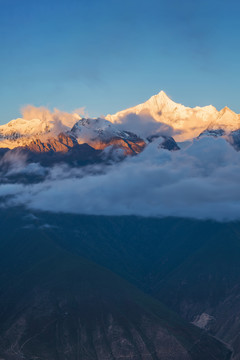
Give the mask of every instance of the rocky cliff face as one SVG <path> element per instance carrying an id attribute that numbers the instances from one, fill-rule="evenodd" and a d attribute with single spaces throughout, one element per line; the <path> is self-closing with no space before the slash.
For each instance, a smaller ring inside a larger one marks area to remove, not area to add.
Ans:
<path id="1" fill-rule="evenodd" d="M 109 121 L 102 119 L 80 119 L 74 126 L 71 131 L 77 139 L 79 143 L 84 142 L 89 144 L 96 149 L 100 149 L 102 150 L 110 146 L 117 148 L 122 149 L 124 154 L 128 155 L 133 154 L 137 154 L 143 150 L 147 143 L 137 135 L 131 132 L 127 131 L 121 131 Z"/>
<path id="2" fill-rule="evenodd" d="M 77 140 L 72 136 L 67 134 L 61 133 L 55 138 L 53 137 L 46 140 L 37 138 L 33 139 L 29 144 L 25 146 L 25 149 L 27 149 L 33 152 L 41 153 L 48 152 L 60 152 L 65 153 L 67 152 L 75 146 L 79 145 L 78 144 Z"/>
<path id="3" fill-rule="evenodd" d="M 201 221 L 177 218 L 166 218 L 158 219 L 130 217 L 88 217 L 54 214 L 48 215 L 48 221 L 52 221 L 55 230 L 48 233 L 56 233 L 56 237 L 61 239 L 61 244 L 67 249 L 86 257 L 102 265 L 107 267 L 134 283 L 145 292 L 149 293 L 191 323 L 193 323 L 221 340 L 234 350 L 233 359 L 239 360 L 240 356 L 239 342 L 240 324 L 239 317 L 240 305 L 239 301 L 240 291 L 239 285 L 240 279 L 240 265 L 239 261 L 240 253 L 239 240 L 240 222 L 226 223 L 220 223 L 213 221 Z M 64 230 L 56 228 L 61 223 Z"/>
<path id="4" fill-rule="evenodd" d="M 8 134 L 0 140 L 0 145 L 5 146 L 8 144 L 11 150 L 15 154 L 21 152 L 27 157 L 28 161 L 40 162 L 46 165 L 61 161 L 80 165 L 79 161 L 89 162 L 94 162 L 105 161 L 109 159 L 120 160 L 129 155 L 136 155 L 143 151 L 147 145 L 155 140 L 159 142 L 159 149 L 166 149 L 171 151 L 180 150 L 172 137 L 159 134 L 155 134 L 154 136 L 144 139 L 132 132 L 119 130 L 115 125 L 104 119 L 81 119 L 75 123 L 73 127 L 57 134 L 50 130 L 46 132 L 32 135 L 27 133 L 20 134 L 16 137 L 12 134 L 10 139 Z M 0 156 L 5 154 L 9 149 L 3 146 Z"/>

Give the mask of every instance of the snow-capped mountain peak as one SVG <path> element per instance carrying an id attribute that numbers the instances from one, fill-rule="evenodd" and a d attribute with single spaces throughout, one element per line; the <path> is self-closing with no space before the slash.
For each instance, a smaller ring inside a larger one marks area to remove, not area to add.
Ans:
<path id="1" fill-rule="evenodd" d="M 122 122 L 121 120 L 126 116 L 127 116 L 133 113 L 137 115 L 144 113 L 153 116 L 156 121 L 159 121 L 162 111 L 167 112 L 172 112 L 177 109 L 180 110 L 186 108 L 182 105 L 176 103 L 169 98 L 164 91 L 160 91 L 158 94 L 153 96 L 145 102 L 143 103 L 128 109 L 118 112 L 114 115 L 110 115 L 110 114 L 106 116 L 106 119 L 114 123 Z"/>
<path id="2" fill-rule="evenodd" d="M 84 118 L 78 121 L 73 127 L 71 131 L 81 142 L 95 141 L 97 138 L 103 140 L 101 141 L 106 141 L 110 138 L 116 136 L 120 137 L 124 137 L 124 133 L 117 129 L 117 127 L 109 121 L 105 119 L 99 118 L 94 119 L 86 118 L 88 119 Z"/>
<path id="3" fill-rule="evenodd" d="M 30 106 L 24 111 L 23 118 L 15 119 L 4 125 L 0 126 L 0 147 L 11 148 L 28 145 L 28 143 L 37 138 L 45 142 L 52 137 L 57 137 L 61 133 L 70 133 L 75 135 L 79 144 L 86 142 L 91 143 L 100 141 L 100 147 L 104 141 L 105 145 L 114 138 L 122 139 L 125 142 L 129 140 L 134 141 L 134 135 L 145 141 L 149 135 L 156 133 L 161 133 L 173 137 L 175 141 L 184 141 L 197 137 L 207 130 L 211 132 L 220 129 L 227 133 L 240 129 L 240 116 L 227 107 L 219 111 L 212 105 L 191 108 L 173 101 L 163 90 L 158 93 L 143 103 L 117 113 L 113 115 L 108 115 L 104 118 L 86 119 L 82 118 L 77 114 L 72 114 L 60 112 L 56 109 L 52 114 L 49 110 L 42 108 L 35 108 Z"/>
<path id="4" fill-rule="evenodd" d="M 169 98 L 164 91 L 160 91 L 157 95 L 152 96 L 144 105 L 148 107 L 148 108 L 155 109 L 155 111 L 159 110 L 159 109 L 163 108 L 168 111 L 172 111 L 181 105 L 176 103 Z"/>
<path id="5" fill-rule="evenodd" d="M 4 147 L 13 148 L 17 146 L 23 146 L 29 143 L 32 139 L 37 137 L 42 139 L 48 137 L 54 137 L 58 136 L 61 132 L 65 132 L 71 130 L 72 126 L 81 118 L 78 114 L 74 114 L 62 113 L 56 110 L 52 114 L 50 111 L 36 108 L 32 111 L 30 110 L 26 113 L 26 117 L 14 119 L 6 124 L 0 126 L 0 147 Z"/>
<path id="6" fill-rule="evenodd" d="M 114 123 L 127 123 L 130 116 L 133 115 L 141 117 L 141 122 L 148 121 L 152 118 L 152 121 L 168 125 L 172 128 L 175 141 L 183 141 L 191 139 L 198 136 L 201 133 L 208 128 L 214 126 L 214 128 L 223 128 L 227 131 L 228 129 L 232 131 L 240 128 L 240 116 L 227 107 L 219 111 L 213 106 L 209 105 L 202 107 L 198 106 L 191 108 L 175 102 L 168 97 L 164 91 L 160 91 L 160 93 L 151 97 L 151 98 L 144 103 L 128 109 L 119 112 L 113 115 L 107 115 L 106 119 Z"/>
<path id="7" fill-rule="evenodd" d="M 226 106 L 218 112 L 217 117 L 209 124 L 208 129 L 214 130 L 218 129 L 222 129 L 227 133 L 237 130 L 240 128 L 240 115 L 236 113 Z"/>

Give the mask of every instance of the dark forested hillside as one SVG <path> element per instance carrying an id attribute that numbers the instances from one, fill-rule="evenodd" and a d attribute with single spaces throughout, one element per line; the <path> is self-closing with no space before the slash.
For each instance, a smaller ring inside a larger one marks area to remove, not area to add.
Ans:
<path id="1" fill-rule="evenodd" d="M 21 213 L 20 208 L 17 212 L 2 213 L 1 220 L 2 235 L 0 245 L 1 254 L 0 271 L 0 312 L 1 320 L 0 331 L 1 341 L 0 352 L 3 359 L 13 359 L 119 359 L 123 357 L 130 359 L 214 359 L 217 355 L 218 359 L 227 359 L 230 355 L 229 350 L 222 344 L 202 331 L 182 320 L 157 301 L 146 295 L 113 273 L 79 256 L 77 244 L 69 238 L 67 233 L 59 237 L 57 225 L 44 223 L 48 216 L 41 214 L 39 218 L 32 214 Z M 85 218 L 89 225 L 96 225 L 89 219 Z"/>

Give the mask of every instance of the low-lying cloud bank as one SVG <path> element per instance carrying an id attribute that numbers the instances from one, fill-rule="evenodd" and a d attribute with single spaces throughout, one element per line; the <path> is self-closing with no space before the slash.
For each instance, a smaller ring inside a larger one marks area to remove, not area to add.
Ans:
<path id="1" fill-rule="evenodd" d="M 29 208 L 47 211 L 83 214 L 106 215 L 172 216 L 202 219 L 213 219 L 222 221 L 240 219 L 240 153 L 236 152 L 224 139 L 218 138 L 202 137 L 180 151 L 171 152 L 157 148 L 157 142 L 152 143 L 138 156 L 128 158 L 124 161 L 111 166 L 97 166 L 75 169 L 64 166 L 58 166 L 51 169 L 43 182 L 29 185 L 15 184 L 8 184 L 0 185 L 0 195 L 4 200 L 2 206 L 24 205 Z M 37 167 L 31 167 L 33 171 Z"/>

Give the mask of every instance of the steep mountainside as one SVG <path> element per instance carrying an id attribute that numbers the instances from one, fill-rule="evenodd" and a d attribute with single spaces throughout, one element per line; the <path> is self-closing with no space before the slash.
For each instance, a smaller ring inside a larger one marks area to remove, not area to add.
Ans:
<path id="1" fill-rule="evenodd" d="M 97 360 L 119 360 L 123 358 L 135 360 L 145 359 L 154 360 L 199 360 L 230 359 L 231 353 L 223 344 L 196 327 L 185 322 L 158 302 L 140 291 L 113 273 L 86 260 L 68 250 L 53 236 L 49 236 L 48 227 L 43 224 L 39 227 L 28 227 L 23 223 L 34 219 L 33 215 L 27 214 L 21 209 L 14 212 L 2 212 L 0 218 L 2 233 L 0 244 L 1 255 L 0 270 L 0 357 L 7 360 L 31 359 L 60 360 L 66 359 Z M 15 231 L 9 231 L 15 219 Z"/>
<path id="2" fill-rule="evenodd" d="M 32 126 L 30 126 L 31 121 L 28 121 L 28 127 L 24 125 L 22 133 L 20 122 L 14 121 L 8 124 L 11 130 L 11 136 L 6 125 L 2 126 L 0 138 L 0 147 L 13 149 L 17 148 L 36 153 L 67 153 L 73 149 L 76 151 L 81 147 L 78 146 L 86 143 L 96 150 L 103 150 L 106 148 L 117 149 L 121 151 L 123 156 L 137 154 L 143 150 L 147 144 L 157 138 L 162 138 L 160 147 L 169 150 L 175 150 L 179 149 L 173 138 L 159 134 L 155 134 L 150 138 L 144 140 L 134 133 L 127 131 L 121 131 L 113 124 L 106 120 L 98 118 L 99 119 L 82 119 L 76 122 L 72 129 L 67 129 L 65 125 L 65 131 L 60 132 L 56 132 L 56 128 L 51 124 L 53 127 L 49 129 L 49 125 L 43 124 L 40 126 L 38 122 L 36 127 L 36 120 L 32 121 Z M 17 122 L 17 127 L 14 128 L 15 122 Z M 35 125 L 36 129 L 34 130 Z"/>
<path id="3" fill-rule="evenodd" d="M 72 129 L 71 132 L 76 138 L 79 143 L 87 143 L 96 149 L 101 149 L 102 151 L 105 147 L 111 146 L 122 149 L 125 154 L 134 154 L 138 153 L 142 151 L 146 145 L 145 141 L 135 134 L 127 131 L 121 131 L 109 121 L 100 118 L 98 119 L 82 119 L 77 122 Z"/>
<path id="4" fill-rule="evenodd" d="M 187 320 L 203 327 L 227 343 L 234 348 L 234 360 L 240 360 L 239 340 L 240 324 L 238 315 L 240 308 L 239 302 L 240 290 L 239 286 L 240 280 L 240 222 L 226 223 L 219 223 L 212 221 L 201 221 L 169 218 L 161 219 L 155 219 L 131 217 L 95 217 L 67 215 L 60 215 L 36 213 L 39 217 L 35 222 L 35 226 L 41 226 L 40 219 L 47 221 L 51 226 L 44 231 L 69 251 L 77 253 L 111 269 L 153 296 L 159 299 Z"/>

